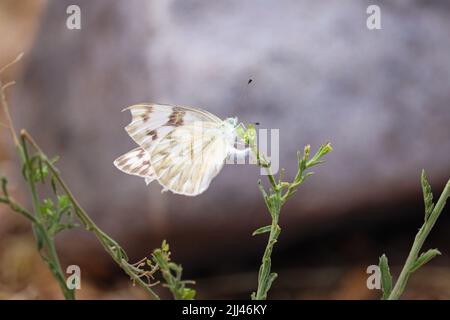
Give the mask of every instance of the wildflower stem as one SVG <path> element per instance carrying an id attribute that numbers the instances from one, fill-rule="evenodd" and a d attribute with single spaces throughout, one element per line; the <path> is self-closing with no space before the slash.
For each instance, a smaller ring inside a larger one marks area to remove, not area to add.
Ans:
<path id="1" fill-rule="evenodd" d="M 32 195 L 33 210 L 34 214 L 30 213 L 12 199 L 6 193 L 6 180 L 2 181 L 3 187 L 3 191 L 5 198 L 1 198 L 0 202 L 8 204 L 12 210 L 21 214 L 32 222 L 33 231 L 38 242 L 39 253 L 48 266 L 57 281 L 66 300 L 71 300 L 75 299 L 75 295 L 74 290 L 68 288 L 66 282 L 56 250 L 54 239 L 47 231 L 40 218 L 40 211 L 38 195 L 36 189 L 35 182 L 31 176 L 31 162 L 27 152 L 26 146 L 20 143 L 15 130 L 9 110 L 9 106 L 6 97 L 6 89 L 16 82 L 10 82 L 4 85 L 3 84 L 1 76 L 5 70 L 17 62 L 22 58 L 23 54 L 20 54 L 11 62 L 0 69 L 0 102 L 6 118 L 8 128 L 14 143 L 17 149 L 25 168 L 24 172 Z"/>
<path id="2" fill-rule="evenodd" d="M 111 238 L 97 226 L 78 202 L 65 182 L 62 178 L 58 170 L 54 165 L 47 157 L 40 147 L 28 133 L 26 130 L 21 130 L 21 138 L 29 143 L 37 152 L 49 169 L 53 176 L 66 194 L 73 205 L 77 216 L 87 230 L 93 232 L 104 248 L 118 265 L 129 275 L 132 280 L 143 288 L 155 299 L 159 299 L 159 297 L 141 277 L 142 274 L 136 271 L 128 261 L 125 251 L 120 247 L 116 241 Z"/>
<path id="3" fill-rule="evenodd" d="M 25 140 L 22 141 L 21 147 L 17 146 L 21 150 L 20 154 L 25 168 L 24 172 L 26 180 L 29 186 L 32 197 L 32 204 L 36 223 L 33 224 L 33 229 L 36 239 L 41 239 L 45 244 L 44 248 L 46 252 L 44 254 L 41 249 L 39 252 L 44 261 L 48 264 L 50 270 L 53 274 L 58 283 L 63 294 L 66 300 L 75 300 L 75 291 L 68 288 L 58 255 L 57 256 L 56 248 L 53 236 L 49 234 L 42 222 L 40 215 L 40 204 L 35 182 L 32 176 L 33 170 L 31 160 L 29 156 L 28 149 Z M 39 240 L 38 241 L 38 247 L 39 245 Z"/>
<path id="4" fill-rule="evenodd" d="M 0 197 L 0 203 L 2 203 L 8 205 L 11 209 L 12 210 L 22 215 L 29 220 L 34 223 L 37 223 L 37 221 L 35 217 L 29 212 L 16 202 L 13 198 L 9 197 L 8 198 Z"/>
<path id="5" fill-rule="evenodd" d="M 276 243 L 281 232 L 279 221 L 281 209 L 288 199 L 295 193 L 297 189 L 311 173 L 305 173 L 305 170 L 315 165 L 322 163 L 321 158 L 333 149 L 329 143 L 322 145 L 316 154 L 309 160 L 310 146 L 305 147 L 303 157 L 298 156 L 298 170 L 293 182 L 287 182 L 283 181 L 283 173 L 281 173 L 278 182 L 271 170 L 270 162 L 266 160 L 264 156 L 259 153 L 256 142 L 256 134 L 254 128 L 250 126 L 246 131 L 237 131 L 240 138 L 250 145 L 253 154 L 256 158 L 258 165 L 265 169 L 270 186 L 268 193 L 259 180 L 258 184 L 267 208 L 271 216 L 271 220 L 270 229 L 268 226 L 257 229 L 253 235 L 269 232 L 269 236 L 262 259 L 258 275 L 258 286 L 256 292 L 253 292 L 251 296 L 253 300 L 265 300 L 272 284 L 278 275 L 271 271 L 271 257 L 275 243 Z"/>
<path id="6" fill-rule="evenodd" d="M 271 225 L 269 237 L 264 253 L 262 260 L 258 277 L 258 285 L 256 295 L 254 298 L 256 300 L 264 300 L 267 298 L 267 294 L 273 281 L 276 279 L 277 275 L 276 273 L 271 273 L 271 256 L 274 246 L 278 239 L 281 229 L 278 224 L 280 211 L 279 209 L 277 212 L 273 212 L 272 220 Z"/>
<path id="7" fill-rule="evenodd" d="M 417 263 L 419 254 L 423 245 L 429 234 L 435 224 L 443 209 L 447 200 L 450 196 L 450 179 L 446 185 L 436 205 L 430 215 L 426 218 L 424 223 L 416 235 L 415 239 L 403 268 L 395 285 L 387 299 L 390 300 L 396 300 L 400 298 L 404 291 L 410 276 L 416 269 L 415 267 Z"/>
<path id="8" fill-rule="evenodd" d="M 197 292 L 193 289 L 186 286 L 191 285 L 196 283 L 194 281 L 186 280 L 182 280 L 182 272 L 183 270 L 181 265 L 178 265 L 171 261 L 171 253 L 169 249 L 169 244 L 164 240 L 160 248 L 154 250 L 152 254 L 151 260 L 147 260 L 149 264 L 154 264 L 155 268 L 159 268 L 162 276 L 165 282 L 165 286 L 169 289 L 172 295 L 175 300 L 193 300 Z"/>
<path id="9" fill-rule="evenodd" d="M 44 182 L 43 168 L 44 164 L 49 169 L 53 179 L 54 178 L 69 199 L 77 216 L 88 231 L 92 231 L 96 236 L 104 248 L 113 259 L 130 277 L 133 281 L 142 287 L 155 299 L 159 299 L 159 296 L 150 288 L 151 284 L 141 279 L 149 275 L 148 271 L 133 267 L 133 265 L 128 262 L 128 258 L 124 250 L 95 224 L 80 205 L 75 198 L 52 161 L 48 158 L 31 136 L 25 130 L 21 130 L 20 139 L 16 133 L 10 113 L 5 91 L 10 86 L 15 82 L 11 82 L 4 85 L 1 78 L 3 72 L 22 58 L 23 54 L 20 54 L 15 60 L 0 69 L 0 103 L 7 122 L 6 126 L 10 133 L 18 154 L 23 165 L 23 173 L 29 187 L 31 193 L 33 212 L 31 213 L 16 202 L 8 194 L 6 186 L 7 181 L 4 177 L 2 180 L 2 188 L 3 196 L 0 197 L 0 202 L 8 205 L 14 211 L 20 214 L 31 221 L 39 252 L 42 258 L 47 264 L 54 277 L 57 281 L 65 298 L 69 300 L 75 299 L 75 294 L 74 290 L 68 288 L 55 246 L 53 229 L 48 229 L 44 218 L 41 214 L 41 204 L 36 186 L 37 180 L 35 176 L 36 170 L 33 160 L 37 160 L 39 165 L 39 181 Z M 30 155 L 28 148 L 28 143 L 32 147 L 37 154 Z"/>

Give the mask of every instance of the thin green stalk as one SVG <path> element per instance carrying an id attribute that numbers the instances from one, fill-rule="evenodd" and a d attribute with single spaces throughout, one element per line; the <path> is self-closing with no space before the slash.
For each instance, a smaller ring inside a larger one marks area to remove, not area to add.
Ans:
<path id="1" fill-rule="evenodd" d="M 8 198 L 0 197 L 0 202 L 8 205 L 14 211 L 19 213 L 32 222 L 36 237 L 42 237 L 43 242 L 43 246 L 47 251 L 45 256 L 40 249 L 39 253 L 48 266 L 57 281 L 64 296 L 66 300 L 71 300 L 75 299 L 75 295 L 73 290 L 68 289 L 64 275 L 61 268 L 54 244 L 53 239 L 49 237 L 45 229 L 32 213 L 29 212 L 18 204 L 12 198 L 8 196 Z"/>
<path id="2" fill-rule="evenodd" d="M 3 203 L 7 203 L 13 210 L 21 214 L 27 218 L 32 222 L 33 230 L 40 246 L 39 252 L 44 261 L 48 264 L 50 270 L 53 274 L 61 289 L 65 298 L 69 300 L 75 299 L 74 291 L 67 287 L 64 275 L 62 271 L 60 262 L 55 248 L 54 239 L 50 237 L 41 223 L 39 209 L 39 202 L 36 188 L 33 180 L 30 176 L 31 172 L 31 163 L 25 146 L 20 144 L 19 140 L 15 132 L 8 105 L 5 92 L 7 88 L 15 83 L 11 81 L 4 86 L 1 77 L 2 73 L 8 68 L 17 62 L 22 58 L 23 54 L 20 54 L 17 58 L 10 63 L 0 69 L 0 103 L 5 114 L 11 136 L 23 163 L 26 168 L 27 175 L 27 180 L 32 196 L 33 211 L 34 215 L 30 213 L 15 202 L 11 198 L 7 196 L 6 186 L 6 182 L 2 181 L 3 187 L 3 191 L 5 198 L 1 199 Z M 45 246 L 46 254 L 41 251 Z"/>
<path id="3" fill-rule="evenodd" d="M 44 260 L 48 265 L 50 270 L 54 275 L 66 300 L 75 300 L 75 291 L 67 287 L 66 281 L 56 249 L 53 236 L 51 238 L 40 222 L 40 216 L 39 199 L 34 179 L 33 180 L 32 174 L 33 170 L 25 140 L 22 139 L 21 151 L 22 160 L 26 168 L 25 172 L 26 176 L 26 180 L 29 186 L 32 197 L 32 203 L 34 214 L 38 223 L 33 223 L 33 229 L 36 239 L 42 239 L 45 243 L 46 255 L 43 254 L 40 247 L 39 252 Z"/>
<path id="4" fill-rule="evenodd" d="M 147 260 L 147 264 L 159 269 L 165 281 L 165 286 L 169 289 L 173 296 L 175 300 L 193 300 L 196 295 L 196 291 L 193 289 L 186 286 L 191 285 L 196 283 L 194 281 L 186 280 L 182 280 L 182 272 L 183 270 L 181 265 L 178 265 L 171 261 L 171 253 L 169 249 L 169 244 L 164 240 L 162 243 L 161 248 L 155 249 L 152 254 L 151 260 Z"/>
<path id="5" fill-rule="evenodd" d="M 28 133 L 22 129 L 21 134 L 22 139 L 26 140 L 37 152 L 49 169 L 51 173 L 67 196 L 74 207 L 77 216 L 87 230 L 93 232 L 104 248 L 117 264 L 129 275 L 132 280 L 147 291 L 154 299 L 159 299 L 159 296 L 151 289 L 151 285 L 142 279 L 148 279 L 149 273 L 146 271 L 138 269 L 128 262 L 128 258 L 124 250 L 120 247 L 116 241 L 111 238 L 96 225 L 81 206 L 76 199 L 61 176 L 58 169 L 54 165 L 47 157 L 40 147 Z"/>
<path id="6" fill-rule="evenodd" d="M 420 261 L 419 254 L 424 243 L 444 208 L 447 200 L 450 196 L 450 179 L 446 185 L 438 201 L 428 217 L 426 215 L 424 223 L 417 233 L 416 237 L 403 268 L 395 285 L 388 297 L 388 300 L 396 300 L 400 298 L 406 287 L 409 278 L 411 274 L 437 254 L 441 254 L 436 249 L 428 251 L 429 254 L 426 260 L 422 258 L 423 262 Z M 422 175 L 422 182 L 424 185 L 424 181 L 429 186 L 426 180 L 424 172 Z M 428 187 L 423 189 L 428 189 L 429 193 L 432 194 Z M 428 196 L 424 193 L 425 198 Z M 431 201 L 428 205 L 432 205 Z"/>
<path id="7" fill-rule="evenodd" d="M 14 199 L 10 197 L 6 198 L 0 197 L 0 203 L 3 203 L 9 206 L 11 209 L 12 210 L 22 215 L 29 220 L 34 223 L 37 223 L 37 221 L 35 217 L 29 212 L 17 203 Z"/>
<path id="8" fill-rule="evenodd" d="M 72 222 L 72 214 L 73 212 L 88 231 L 93 232 L 103 247 L 118 265 L 133 281 L 143 288 L 156 300 L 160 297 L 150 288 L 159 283 L 153 281 L 153 274 L 159 269 L 176 298 L 193 299 L 196 291 L 185 286 L 194 282 L 181 280 L 182 267 L 171 262 L 169 256 L 168 245 L 163 243 L 163 248 L 155 250 L 153 256 L 154 258 L 160 251 L 163 264 L 152 264 L 151 260 L 145 259 L 135 264 L 131 264 L 125 252 L 120 245 L 97 226 L 81 206 L 74 196 L 54 164 L 54 160 L 50 160 L 34 140 L 25 130 L 21 131 L 20 140 L 16 133 L 10 113 L 5 92 L 14 82 L 3 85 L 1 75 L 6 69 L 20 60 L 23 54 L 20 54 L 15 60 L 0 69 L 0 104 L 5 114 L 7 125 L 0 124 L 8 129 L 23 165 L 23 173 L 31 193 L 33 213 L 23 208 L 8 194 L 6 177 L 1 179 L 1 190 L 3 194 L 0 198 L 0 202 L 8 205 L 13 210 L 31 221 L 38 248 L 39 253 L 48 266 L 54 277 L 58 282 L 66 299 L 75 299 L 74 291 L 67 287 L 65 277 L 62 271 L 54 240 L 55 235 L 62 230 L 71 228 L 75 226 Z M 37 186 L 38 181 L 45 184 L 47 175 L 50 175 L 52 189 L 57 200 L 56 205 L 51 198 L 40 199 Z M 58 194 L 57 189 L 64 191 L 62 195 Z M 31 146 L 33 152 L 29 153 L 28 146 Z M 68 221 L 63 221 L 63 215 Z"/>
<path id="9" fill-rule="evenodd" d="M 269 290 L 271 285 L 278 275 L 275 273 L 271 273 L 271 255 L 275 244 L 278 240 L 278 238 L 281 232 L 281 229 L 278 224 L 279 216 L 280 212 L 279 210 L 273 213 L 273 216 L 270 231 L 269 237 L 263 256 L 260 269 L 258 276 L 258 285 L 256 295 L 254 298 L 256 300 L 265 300 L 267 297 L 267 293 Z"/>
<path id="10" fill-rule="evenodd" d="M 242 129 L 237 131 L 239 136 L 249 145 L 256 159 L 259 166 L 265 169 L 270 187 L 268 193 L 260 181 L 258 181 L 258 185 L 264 199 L 267 208 L 271 216 L 271 222 L 270 226 L 265 226 L 256 230 L 253 235 L 269 233 L 268 239 L 259 270 L 258 277 L 258 286 L 256 292 L 252 293 L 251 298 L 254 300 L 265 300 L 274 280 L 278 277 L 277 273 L 271 272 L 271 257 L 275 243 L 276 243 L 281 232 L 279 224 L 280 213 L 282 207 L 311 173 L 305 173 L 305 170 L 322 162 L 321 158 L 333 149 L 329 143 L 321 146 L 317 152 L 311 159 L 309 158 L 310 150 L 310 145 L 306 146 L 302 157 L 298 152 L 298 171 L 293 181 L 289 182 L 283 181 L 284 170 L 281 171 L 278 179 L 272 174 L 270 163 L 259 153 L 256 142 L 256 132 L 253 126 L 249 126 L 247 130 Z"/>

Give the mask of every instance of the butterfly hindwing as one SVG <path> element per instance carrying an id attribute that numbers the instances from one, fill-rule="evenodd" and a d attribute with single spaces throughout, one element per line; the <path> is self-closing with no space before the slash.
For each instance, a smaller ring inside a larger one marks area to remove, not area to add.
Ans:
<path id="1" fill-rule="evenodd" d="M 114 161 L 114 165 L 120 170 L 128 174 L 135 175 L 146 178 L 147 184 L 155 179 L 154 171 L 150 163 L 150 157 L 149 153 L 142 148 L 138 147 L 121 156 Z"/>

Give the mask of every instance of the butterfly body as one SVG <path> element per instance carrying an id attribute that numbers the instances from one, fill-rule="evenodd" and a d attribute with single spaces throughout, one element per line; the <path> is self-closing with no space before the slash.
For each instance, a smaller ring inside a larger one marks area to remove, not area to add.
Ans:
<path id="1" fill-rule="evenodd" d="M 237 138 L 236 132 L 237 118 L 228 118 L 223 120 L 206 111 L 191 107 L 154 104 L 138 104 L 125 109 L 130 111 L 132 115 L 132 121 L 125 129 L 139 147 L 123 155 L 114 161 L 117 168 L 126 173 L 143 177 L 148 184 L 155 180 L 163 187 L 163 191 L 169 190 L 175 193 L 190 196 L 195 196 L 205 191 L 213 179 L 222 169 L 225 158 L 237 150 L 233 147 Z"/>

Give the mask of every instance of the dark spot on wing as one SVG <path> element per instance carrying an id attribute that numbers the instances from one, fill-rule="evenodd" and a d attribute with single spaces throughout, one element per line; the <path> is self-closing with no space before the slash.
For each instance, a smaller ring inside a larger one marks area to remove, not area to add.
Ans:
<path id="1" fill-rule="evenodd" d="M 171 126 L 176 126 L 174 127 L 182 126 L 184 122 L 184 116 L 186 113 L 185 111 L 179 108 L 175 107 L 172 112 L 166 125 Z"/>
<path id="2" fill-rule="evenodd" d="M 141 115 L 142 120 L 144 123 L 147 122 L 150 118 L 150 117 L 149 113 L 146 113 Z"/>
<path id="3" fill-rule="evenodd" d="M 145 155 L 145 154 L 144 150 L 141 150 L 137 155 L 138 159 L 140 159 L 144 157 Z"/>
<path id="4" fill-rule="evenodd" d="M 152 137 L 152 140 L 156 140 L 157 138 L 157 132 L 155 130 L 151 130 L 146 133 L 147 135 Z"/>

